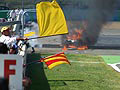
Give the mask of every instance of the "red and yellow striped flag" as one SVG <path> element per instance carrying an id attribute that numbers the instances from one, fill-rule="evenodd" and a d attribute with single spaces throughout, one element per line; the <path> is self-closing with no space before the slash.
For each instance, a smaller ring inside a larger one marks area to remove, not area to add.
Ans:
<path id="1" fill-rule="evenodd" d="M 67 58 L 64 53 L 64 52 L 50 56 L 47 57 L 42 59 L 43 63 L 44 61 L 50 70 L 51 69 L 56 66 L 62 64 L 70 64 L 70 63 L 67 59 Z"/>

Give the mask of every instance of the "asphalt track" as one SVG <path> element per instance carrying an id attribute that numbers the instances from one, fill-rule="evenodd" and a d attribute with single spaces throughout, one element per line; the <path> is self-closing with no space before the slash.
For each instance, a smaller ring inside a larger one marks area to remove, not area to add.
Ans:
<path id="1" fill-rule="evenodd" d="M 94 46 L 98 46 L 107 47 L 104 49 L 100 48 L 102 49 L 100 49 L 96 47 L 95 49 L 93 48 L 91 48 L 87 50 L 80 50 L 70 49 L 67 51 L 64 52 L 69 53 L 82 54 L 86 54 L 101 55 L 120 55 L 120 30 L 116 29 L 118 30 L 109 30 L 105 29 L 107 30 L 102 30 L 100 34 L 97 42 Z M 57 44 L 59 46 L 61 43 L 61 37 L 59 36 L 55 36 L 51 37 L 48 37 L 37 40 L 40 42 L 38 43 L 42 45 L 40 46 L 45 46 L 47 47 L 38 48 L 37 51 L 45 52 L 46 50 L 46 52 L 50 51 L 51 53 L 51 51 L 56 52 L 54 51 L 58 52 L 63 50 L 62 49 L 58 47 L 57 48 Z M 110 48 L 111 46 L 112 48 L 112 49 Z"/>

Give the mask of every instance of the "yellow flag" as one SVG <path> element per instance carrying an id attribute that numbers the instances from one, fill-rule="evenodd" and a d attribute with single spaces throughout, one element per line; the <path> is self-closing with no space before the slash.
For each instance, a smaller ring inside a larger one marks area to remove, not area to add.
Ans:
<path id="1" fill-rule="evenodd" d="M 56 0 L 51 1 L 53 2 L 41 2 L 36 5 L 37 23 L 38 21 L 39 31 L 39 35 L 42 36 L 50 36 L 60 34 L 64 34 L 68 33 L 68 30 L 65 18 L 62 10 L 56 1 Z"/>

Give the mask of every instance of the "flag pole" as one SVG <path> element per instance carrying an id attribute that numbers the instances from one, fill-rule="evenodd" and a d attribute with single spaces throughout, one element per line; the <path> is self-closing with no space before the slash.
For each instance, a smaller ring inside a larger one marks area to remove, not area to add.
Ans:
<path id="1" fill-rule="evenodd" d="M 39 37 L 28 38 L 28 40 L 36 39 L 40 38 L 44 38 L 42 37 L 43 36 Z M 44 37 L 45 37 L 45 36 L 44 35 Z"/>
<path id="2" fill-rule="evenodd" d="M 69 34 L 67 33 L 63 34 L 59 34 L 46 36 L 41 36 L 30 38 L 28 38 L 28 40 L 41 38 L 53 36 L 62 35 Z"/>
<path id="3" fill-rule="evenodd" d="M 34 64 L 39 62 L 40 64 L 42 62 L 42 58 L 39 60 L 33 61 L 26 64 L 23 64 L 23 67 L 25 67 L 29 65 Z"/>

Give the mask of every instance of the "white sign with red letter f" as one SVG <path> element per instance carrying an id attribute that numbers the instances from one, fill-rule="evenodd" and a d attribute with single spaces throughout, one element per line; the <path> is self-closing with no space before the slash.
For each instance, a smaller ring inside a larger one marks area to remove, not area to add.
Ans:
<path id="1" fill-rule="evenodd" d="M 0 77 L 3 77 L 8 79 L 9 81 L 9 86 L 10 90 L 22 90 L 22 85 L 23 71 L 23 57 L 18 55 L 11 55 L 3 54 L 5 55 L 1 54 L 0 55 Z"/>

